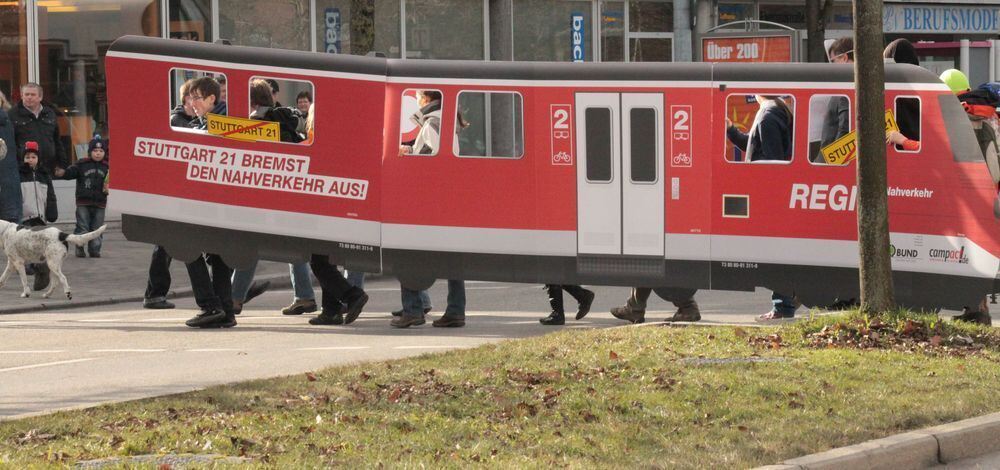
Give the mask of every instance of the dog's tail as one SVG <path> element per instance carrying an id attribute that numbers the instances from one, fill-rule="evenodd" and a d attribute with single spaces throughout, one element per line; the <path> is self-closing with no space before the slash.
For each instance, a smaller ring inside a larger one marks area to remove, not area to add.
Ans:
<path id="1" fill-rule="evenodd" d="M 107 228 L 106 224 L 93 231 L 87 233 L 70 235 L 71 234 L 60 233 L 59 240 L 79 246 L 83 246 L 88 242 L 100 236 Z"/>

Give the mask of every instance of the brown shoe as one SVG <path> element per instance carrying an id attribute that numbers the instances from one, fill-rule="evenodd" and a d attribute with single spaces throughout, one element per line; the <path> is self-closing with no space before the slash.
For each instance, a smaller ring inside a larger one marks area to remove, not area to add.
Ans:
<path id="1" fill-rule="evenodd" d="M 391 327 L 402 328 L 407 328 L 411 326 L 417 326 L 425 324 L 425 319 L 423 315 L 418 316 L 404 315 L 394 318 L 390 323 Z"/>
<path id="2" fill-rule="evenodd" d="M 644 316 L 645 312 L 644 310 L 634 309 L 627 305 L 624 306 L 612 308 L 611 313 L 614 317 L 628 321 L 634 324 L 644 323 Z"/>
<path id="3" fill-rule="evenodd" d="M 282 309 L 281 312 L 284 315 L 300 315 L 304 313 L 311 313 L 317 311 L 317 305 L 315 299 L 299 299 L 301 300 L 296 300 L 290 305 Z"/>
<path id="4" fill-rule="evenodd" d="M 687 305 L 679 308 L 673 316 L 663 320 L 666 322 L 695 322 L 701 319 L 700 311 L 696 303 L 692 303 L 692 305 Z"/>
<path id="5" fill-rule="evenodd" d="M 465 327 L 465 321 L 464 317 L 460 317 L 444 315 L 431 323 L 433 327 L 441 327 L 450 328 Z"/>

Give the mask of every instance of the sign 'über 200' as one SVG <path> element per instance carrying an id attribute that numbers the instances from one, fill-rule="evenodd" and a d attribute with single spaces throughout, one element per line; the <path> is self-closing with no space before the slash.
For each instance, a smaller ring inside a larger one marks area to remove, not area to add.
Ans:
<path id="1" fill-rule="evenodd" d="M 745 37 L 725 37 L 703 38 L 702 58 L 706 62 L 791 62 L 791 37 L 787 35 L 781 36 Z"/>

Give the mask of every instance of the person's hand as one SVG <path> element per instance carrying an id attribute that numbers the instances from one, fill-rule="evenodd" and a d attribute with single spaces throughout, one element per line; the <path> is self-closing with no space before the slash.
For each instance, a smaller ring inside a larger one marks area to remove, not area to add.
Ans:
<path id="1" fill-rule="evenodd" d="M 57 167 L 54 169 L 54 173 L 56 177 L 62 177 L 65 175 L 65 171 L 63 168 Z"/>
<path id="2" fill-rule="evenodd" d="M 890 131 L 886 133 L 886 143 L 889 144 L 902 145 L 908 139 L 898 131 Z"/>
<path id="3" fill-rule="evenodd" d="M 400 156 L 408 154 L 412 154 L 413 150 L 412 146 L 406 145 L 401 145 L 399 150 L 399 154 Z"/>

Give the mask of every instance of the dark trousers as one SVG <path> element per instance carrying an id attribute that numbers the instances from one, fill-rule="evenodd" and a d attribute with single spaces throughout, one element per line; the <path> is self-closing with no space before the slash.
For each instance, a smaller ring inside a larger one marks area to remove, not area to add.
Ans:
<path id="1" fill-rule="evenodd" d="M 233 270 L 216 254 L 205 254 L 192 262 L 186 264 L 197 306 L 203 309 L 222 309 L 227 313 L 233 313 L 231 276 Z M 211 276 L 209 272 L 209 265 L 211 269 Z"/>
<path id="2" fill-rule="evenodd" d="M 546 284 L 544 288 L 548 293 L 550 305 L 553 311 L 560 314 L 564 314 L 563 291 L 568 293 L 579 303 L 584 296 L 585 291 L 580 285 L 560 285 Z"/>
<path id="3" fill-rule="evenodd" d="M 171 277 L 169 269 L 172 259 L 163 247 L 156 245 L 153 251 L 149 270 L 149 274 L 145 298 L 146 300 L 155 301 L 165 300 L 171 284 Z"/>
<path id="4" fill-rule="evenodd" d="M 322 289 L 322 309 L 329 314 L 336 314 L 339 310 L 341 302 L 348 303 L 363 295 L 364 291 L 351 285 L 337 269 L 336 265 L 331 264 L 327 255 L 312 255 L 310 262 L 310 266 Z"/>

